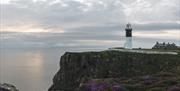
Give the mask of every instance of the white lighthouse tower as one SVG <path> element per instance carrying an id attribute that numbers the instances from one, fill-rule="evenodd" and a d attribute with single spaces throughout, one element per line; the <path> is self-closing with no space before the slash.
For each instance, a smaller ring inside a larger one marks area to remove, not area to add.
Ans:
<path id="1" fill-rule="evenodd" d="M 129 22 L 126 26 L 125 30 L 126 32 L 126 41 L 124 45 L 124 48 L 127 49 L 132 49 L 132 31 L 131 24 Z"/>

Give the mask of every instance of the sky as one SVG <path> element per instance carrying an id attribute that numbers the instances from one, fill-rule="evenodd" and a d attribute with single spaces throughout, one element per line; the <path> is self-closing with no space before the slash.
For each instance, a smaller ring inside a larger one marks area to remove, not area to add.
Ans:
<path id="1" fill-rule="evenodd" d="M 125 27 L 128 22 L 132 23 L 133 33 L 133 47 L 141 47 L 150 48 L 154 45 L 156 41 L 162 42 L 166 42 L 175 43 L 180 46 L 180 0 L 1 0 L 0 3 L 0 41 L 1 47 L 21 47 L 53 47 L 76 48 L 76 47 L 83 48 L 101 48 L 118 47 L 122 47 L 125 41 Z"/>

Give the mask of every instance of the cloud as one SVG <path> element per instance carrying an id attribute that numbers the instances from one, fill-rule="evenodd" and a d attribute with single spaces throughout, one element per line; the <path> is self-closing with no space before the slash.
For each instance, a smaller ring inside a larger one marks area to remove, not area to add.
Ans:
<path id="1" fill-rule="evenodd" d="M 19 43 L 19 45 L 28 46 L 32 45 L 47 46 L 72 46 L 86 44 L 84 41 L 88 41 L 87 45 L 88 44 L 99 46 L 97 41 L 102 42 L 99 44 L 116 45 L 114 44 L 121 45 L 118 43 L 123 43 L 125 23 L 131 22 L 135 33 L 137 31 L 139 35 L 135 36 L 138 40 L 144 39 L 143 33 L 148 33 L 154 31 L 158 34 L 163 34 L 167 31 L 176 31 L 178 34 L 180 30 L 180 1 L 178 0 L 142 0 L 80 0 L 13 0 L 8 3 L 1 3 L 0 5 L 1 15 L 0 19 L 1 23 L 1 33 L 3 36 L 3 43 L 10 45 L 14 43 Z M 173 33 L 170 33 L 169 39 L 165 39 L 168 40 L 174 41 L 177 43 L 178 37 L 173 37 Z M 163 38 L 156 36 L 156 40 L 160 39 L 165 40 L 163 36 Z M 144 38 L 147 39 L 152 39 L 154 38 Z"/>
<path id="2" fill-rule="evenodd" d="M 121 31 L 114 32 L 113 30 L 105 31 L 101 30 L 96 32 L 90 31 L 79 31 L 75 32 L 75 31 L 70 32 L 58 33 L 49 33 L 45 32 L 37 33 L 30 33 L 26 32 L 22 33 L 12 32 L 2 32 L 1 34 L 1 38 L 0 42 L 1 47 L 61 47 L 67 48 L 82 47 L 87 47 L 85 48 L 91 47 L 95 47 L 93 48 L 99 47 L 106 48 L 116 46 L 123 46 L 124 42 L 125 42 L 124 31 L 125 30 Z M 168 31 L 169 30 L 164 30 L 162 31 L 133 31 L 133 41 L 134 47 L 152 47 L 153 45 L 156 41 L 163 42 L 168 42 L 173 43 L 173 42 L 179 45 L 180 45 L 179 39 L 180 37 L 178 34 L 180 31 L 176 30 L 172 30 Z"/>
<path id="3" fill-rule="evenodd" d="M 179 21 L 180 17 L 179 19 L 180 8 L 179 10 L 180 1 L 178 0 L 168 1 L 170 0 L 157 0 L 159 1 L 155 0 L 134 0 L 134 2 L 128 2 L 129 1 L 131 0 L 127 0 L 128 3 L 128 4 L 126 3 L 122 3 L 122 5 L 123 5 L 126 16 L 128 17 L 130 21 L 145 22 L 152 22 L 159 23 L 168 22 L 172 22 Z"/>
<path id="4" fill-rule="evenodd" d="M 146 0 L 101 0 L 97 2 L 98 1 L 90 0 L 92 1 L 86 0 L 49 0 L 45 1 L 39 0 L 41 1 L 35 0 L 37 1 L 29 0 L 14 0 L 7 4 L 1 4 L 1 21 L 3 22 L 3 26 L 6 27 L 17 26 L 21 26 L 30 24 L 34 23 L 38 24 L 38 26 L 45 28 L 57 27 L 66 28 L 70 28 L 87 26 L 111 23 L 121 24 L 120 23 L 124 24 L 128 22 L 129 21 L 135 23 L 155 23 L 178 22 L 179 20 L 180 9 L 178 8 L 180 3 L 178 1 L 180 0 L 175 0 L 171 1 L 167 0 L 150 0 L 152 1 Z"/>

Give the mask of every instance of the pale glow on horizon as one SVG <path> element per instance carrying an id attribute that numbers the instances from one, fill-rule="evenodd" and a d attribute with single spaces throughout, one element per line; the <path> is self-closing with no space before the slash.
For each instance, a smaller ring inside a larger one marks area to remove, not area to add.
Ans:
<path id="1" fill-rule="evenodd" d="M 134 32 L 133 35 L 139 37 L 150 38 L 154 38 L 167 39 L 180 39 L 180 35 L 178 34 L 180 34 L 180 30 L 165 30 L 158 32 L 154 31 L 150 31 L 138 32 Z"/>
<path id="2" fill-rule="evenodd" d="M 10 1 L 11 0 L 0 0 L 0 4 L 8 4 Z"/>
<path id="3" fill-rule="evenodd" d="M 46 29 L 48 30 L 40 28 L 39 28 L 36 28 L 32 29 L 28 29 L 25 31 L 23 32 L 29 33 L 27 32 L 34 33 L 46 32 L 55 33 L 64 33 L 64 30 L 60 29 L 58 31 L 54 31 L 50 29 L 51 30 Z"/>
<path id="4" fill-rule="evenodd" d="M 41 33 L 45 32 L 56 33 L 64 33 L 65 31 L 61 28 L 55 29 L 57 30 L 53 29 L 55 30 L 50 29 L 36 28 L 28 28 L 24 27 L 12 28 L 7 28 L 7 27 L 3 29 L 0 29 L 0 32 L 12 32 L 25 33 Z"/>
<path id="5" fill-rule="evenodd" d="M 119 43 L 121 41 L 115 40 L 78 40 L 78 42 L 80 42 L 82 44 L 89 45 L 93 44 L 100 45 L 108 44 Z"/>

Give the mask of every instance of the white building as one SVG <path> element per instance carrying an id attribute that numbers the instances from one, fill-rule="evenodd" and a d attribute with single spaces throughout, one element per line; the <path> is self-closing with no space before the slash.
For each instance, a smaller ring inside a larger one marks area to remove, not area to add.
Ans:
<path id="1" fill-rule="evenodd" d="M 124 45 L 124 48 L 127 49 L 132 49 L 132 31 L 131 24 L 128 23 L 126 26 L 125 30 L 126 32 L 126 41 Z"/>

